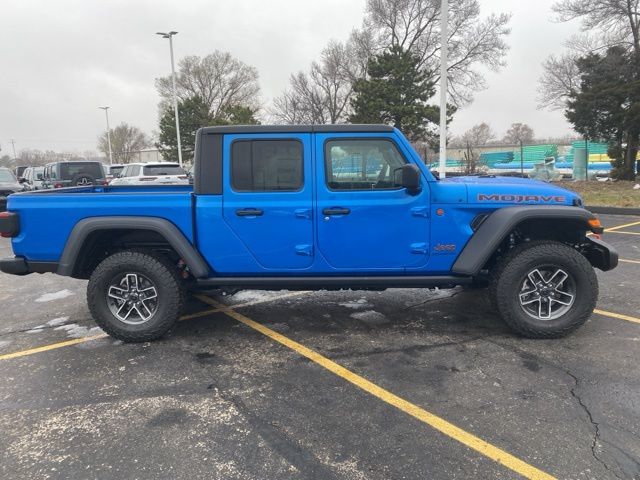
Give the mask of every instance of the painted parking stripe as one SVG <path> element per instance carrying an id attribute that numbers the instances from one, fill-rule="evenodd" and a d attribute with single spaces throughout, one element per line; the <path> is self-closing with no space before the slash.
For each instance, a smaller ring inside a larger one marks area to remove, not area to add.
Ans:
<path id="1" fill-rule="evenodd" d="M 598 309 L 594 309 L 594 313 L 605 316 L 618 319 L 640 324 L 640 318 L 635 317 L 627 315 L 602 310 Z"/>
<path id="2" fill-rule="evenodd" d="M 97 335 L 79 338 L 42 346 L 20 351 L 0 355 L 0 360 L 6 360 L 19 357 L 26 356 L 47 351 L 83 343 L 107 337 L 107 333 L 103 333 Z"/>
<path id="3" fill-rule="evenodd" d="M 608 233 L 619 234 L 636 235 L 640 235 L 640 232 L 631 232 L 619 230 L 615 230 L 617 231 L 605 231 Z"/>
<path id="4" fill-rule="evenodd" d="M 640 264 L 640 261 L 636 260 L 623 259 L 619 259 L 619 262 L 635 264 Z"/>
<path id="5" fill-rule="evenodd" d="M 48 351 L 91 341 L 98 339 L 107 337 L 109 334 L 103 333 L 97 335 L 79 338 L 55 343 L 33 348 L 0 355 L 0 360 L 7 360 L 20 357 Z M 302 295 L 309 292 L 290 292 L 286 294 L 258 299 L 246 302 L 233 306 L 233 308 L 248 306 L 268 302 L 274 300 Z M 223 311 L 231 307 L 224 306 L 220 307 L 218 303 L 215 309 L 209 309 L 180 317 L 181 321 L 189 320 L 202 317 Z"/>
<path id="6" fill-rule="evenodd" d="M 607 228 L 603 231 L 607 232 L 612 232 L 620 229 L 637 225 L 640 225 L 640 221 L 637 221 L 608 228 Z"/>
<path id="7" fill-rule="evenodd" d="M 554 477 L 523 461 L 503 450 L 460 428 L 441 418 L 375 384 L 327 358 L 315 351 L 235 311 L 233 307 L 227 307 L 205 296 L 199 296 L 198 298 L 212 305 L 217 305 L 224 314 L 253 329 L 307 358 L 325 369 L 394 407 L 426 424 L 496 462 L 529 479 L 553 479 Z"/>

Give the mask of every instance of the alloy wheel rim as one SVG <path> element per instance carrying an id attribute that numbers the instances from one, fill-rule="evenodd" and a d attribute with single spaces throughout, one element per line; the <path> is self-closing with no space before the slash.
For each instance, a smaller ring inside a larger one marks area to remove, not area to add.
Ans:
<path id="1" fill-rule="evenodd" d="M 147 277 L 139 273 L 128 272 L 128 273 L 120 274 L 113 278 L 108 287 L 107 292 L 107 304 L 112 314 L 120 321 L 126 324 L 133 325 L 139 325 L 147 322 L 153 318 L 157 311 L 158 307 L 158 292 L 154 283 Z"/>
<path id="2" fill-rule="evenodd" d="M 524 312 L 529 316 L 537 320 L 548 321 L 559 318 L 570 310 L 576 300 L 576 284 L 572 277 L 563 269 L 553 266 L 546 266 L 533 269 L 527 273 L 522 282 L 518 295 L 519 304 Z"/>

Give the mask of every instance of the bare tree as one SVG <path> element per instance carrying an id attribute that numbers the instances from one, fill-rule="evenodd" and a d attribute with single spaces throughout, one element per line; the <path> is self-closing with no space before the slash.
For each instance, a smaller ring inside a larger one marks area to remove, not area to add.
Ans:
<path id="1" fill-rule="evenodd" d="M 481 170 L 480 159 L 480 153 L 478 149 L 497 137 L 495 133 L 488 123 L 483 122 L 472 127 L 459 137 L 452 139 L 451 146 L 464 149 L 463 158 L 463 170 L 465 174 L 472 174 Z"/>
<path id="2" fill-rule="evenodd" d="M 332 40 L 322 52 L 320 60 L 312 63 L 309 73 L 301 72 L 291 76 L 289 88 L 279 97 L 275 98 L 271 114 L 276 121 L 285 123 L 332 124 L 345 122 L 349 114 L 350 102 L 353 92 L 353 83 L 365 74 L 366 66 L 371 50 L 372 37 L 364 32 L 354 31 L 346 44 Z"/>
<path id="3" fill-rule="evenodd" d="M 257 70 L 235 58 L 230 53 L 217 50 L 205 57 L 189 56 L 183 58 L 178 62 L 177 83 L 177 91 L 179 98 L 183 101 L 195 96 L 202 98 L 209 107 L 212 116 L 217 117 L 230 108 L 238 106 L 249 107 L 256 110 L 259 106 L 259 96 L 260 90 Z M 156 79 L 156 88 L 165 102 L 172 101 L 172 87 L 171 76 Z"/>
<path id="4" fill-rule="evenodd" d="M 582 33 L 570 39 L 566 44 L 568 53 L 560 57 L 551 56 L 543 64 L 544 72 L 539 82 L 539 103 L 541 108 L 564 108 L 569 97 L 579 89 L 579 78 L 576 62 L 578 58 L 592 52 L 602 51 L 614 46 L 620 46 L 634 53 L 636 68 L 640 69 L 640 0 L 560 0 L 552 7 L 561 22 L 577 19 L 582 20 Z"/>
<path id="5" fill-rule="evenodd" d="M 594 31 L 598 30 L 597 34 L 600 38 L 601 46 L 605 48 L 616 45 L 624 45 L 633 50 L 636 55 L 640 56 L 640 17 L 639 12 L 640 0 L 561 0 L 554 5 L 553 9 L 558 15 L 559 21 L 581 20 L 583 31 L 591 34 L 590 38 L 595 40 L 596 36 Z"/>
<path id="6" fill-rule="evenodd" d="M 449 27 L 449 87 L 452 101 L 457 107 L 472 102 L 474 92 L 486 87 L 483 75 L 475 68 L 481 65 L 490 69 L 496 71 L 505 65 L 505 56 L 508 50 L 505 38 L 510 32 L 508 25 L 510 14 L 490 15 L 481 19 L 479 0 L 459 0 L 450 4 Z M 432 72 L 435 81 L 439 80 L 438 69 L 440 62 L 440 0 L 368 0 L 365 13 L 364 26 L 377 32 L 377 47 L 399 46 L 420 56 L 420 65 Z"/>
<path id="7" fill-rule="evenodd" d="M 507 131 L 503 139 L 506 144 L 515 145 L 522 143 L 530 143 L 534 141 L 534 132 L 532 128 L 528 125 L 524 123 L 513 123 Z"/>
<path id="8" fill-rule="evenodd" d="M 538 108 L 560 109 L 564 109 L 567 101 L 570 96 L 579 89 L 579 71 L 576 62 L 578 55 L 574 53 L 569 53 L 557 57 L 552 55 L 543 62 L 543 76 L 539 79 L 538 92 Z"/>
<path id="9" fill-rule="evenodd" d="M 110 130 L 111 145 L 114 162 L 119 163 L 130 163 L 135 157 L 135 153 L 147 147 L 150 143 L 146 136 L 139 128 L 123 123 Z M 106 130 L 98 139 L 98 150 L 107 156 L 109 151 L 107 134 Z"/>
<path id="10" fill-rule="evenodd" d="M 496 134 L 489 124 L 483 122 L 472 127 L 463 134 L 460 139 L 462 144 L 476 146 L 483 146 L 496 138 Z"/>

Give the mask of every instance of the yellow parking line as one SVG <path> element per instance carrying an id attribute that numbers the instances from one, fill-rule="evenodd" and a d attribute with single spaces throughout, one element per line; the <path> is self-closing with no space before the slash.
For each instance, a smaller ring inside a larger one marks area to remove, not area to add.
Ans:
<path id="1" fill-rule="evenodd" d="M 640 264 L 640 261 L 636 260 L 623 259 L 619 259 L 619 262 L 629 263 L 636 264 Z"/>
<path id="2" fill-rule="evenodd" d="M 94 336 L 85 337 L 64 341 L 42 346 L 6 354 L 0 354 L 0 360 L 6 360 L 34 354 L 56 349 L 83 343 L 108 336 L 105 332 Z M 233 308 L 248 306 L 266 302 L 277 299 L 290 297 L 303 294 L 308 292 L 291 292 L 287 294 L 259 299 L 235 305 Z M 226 310 L 231 307 L 221 306 L 216 302 L 217 308 L 209 309 L 180 317 L 180 320 L 183 321 L 201 317 Z M 207 297 L 201 296 L 196 296 L 210 305 L 212 300 Z"/>
<path id="3" fill-rule="evenodd" d="M 618 231 L 620 230 L 615 231 L 611 231 L 607 230 L 606 232 L 608 233 L 621 234 L 638 235 L 640 235 L 640 232 L 636 232 Z"/>
<path id="4" fill-rule="evenodd" d="M 64 347 L 78 344 L 106 337 L 106 333 L 79 338 L 42 346 L 6 354 L 0 355 L 0 360 L 6 360 L 10 359 L 34 354 Z"/>
<path id="5" fill-rule="evenodd" d="M 603 231 L 608 232 L 609 232 L 617 230 L 623 228 L 638 225 L 640 225 L 640 221 L 636 221 L 634 222 L 633 222 L 616 226 L 608 228 L 607 228 Z"/>
<path id="6" fill-rule="evenodd" d="M 505 451 L 460 428 L 439 417 L 375 384 L 303 345 L 257 322 L 235 311 L 233 307 L 225 307 L 212 299 L 208 299 L 207 303 L 218 306 L 224 314 L 257 331 L 277 342 L 287 347 L 379 399 L 428 425 L 496 462 L 529 479 L 553 479 L 554 477 L 519 459 Z"/>
<path id="7" fill-rule="evenodd" d="M 598 309 L 594 309 L 594 313 L 601 315 L 623 320 L 631 322 L 640 324 L 640 318 L 635 317 L 621 314 L 613 312 L 610 312 Z"/>

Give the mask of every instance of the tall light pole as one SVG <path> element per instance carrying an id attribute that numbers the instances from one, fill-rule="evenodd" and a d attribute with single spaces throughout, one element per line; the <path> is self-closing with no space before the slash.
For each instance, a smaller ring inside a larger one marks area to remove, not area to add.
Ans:
<path id="1" fill-rule="evenodd" d="M 179 165 L 183 166 L 181 147 L 179 120 L 178 106 L 174 60 L 173 46 L 172 41 L 172 37 L 179 32 L 171 31 L 167 33 L 161 32 L 157 32 L 157 35 L 159 35 L 163 38 L 169 38 L 171 63 L 172 77 L 173 97 L 175 121 L 176 125 L 177 145 Z"/>
<path id="2" fill-rule="evenodd" d="M 97 107 L 104 110 L 105 111 L 107 128 L 108 147 L 109 157 L 109 164 L 111 165 L 113 164 L 112 149 L 110 137 L 110 130 L 108 112 L 109 106 L 105 106 L 101 107 Z"/>
<path id="3" fill-rule="evenodd" d="M 439 175 L 442 180 L 446 177 L 446 164 L 447 150 L 446 146 L 447 138 L 447 93 L 448 83 L 447 78 L 448 56 L 448 0 L 441 0 L 441 13 L 440 17 L 441 23 L 441 48 L 440 71 L 440 137 L 439 160 Z"/>
<path id="4" fill-rule="evenodd" d="M 17 159 L 15 148 L 15 140 L 13 139 L 11 139 L 10 142 L 12 145 L 14 160 Z"/>

